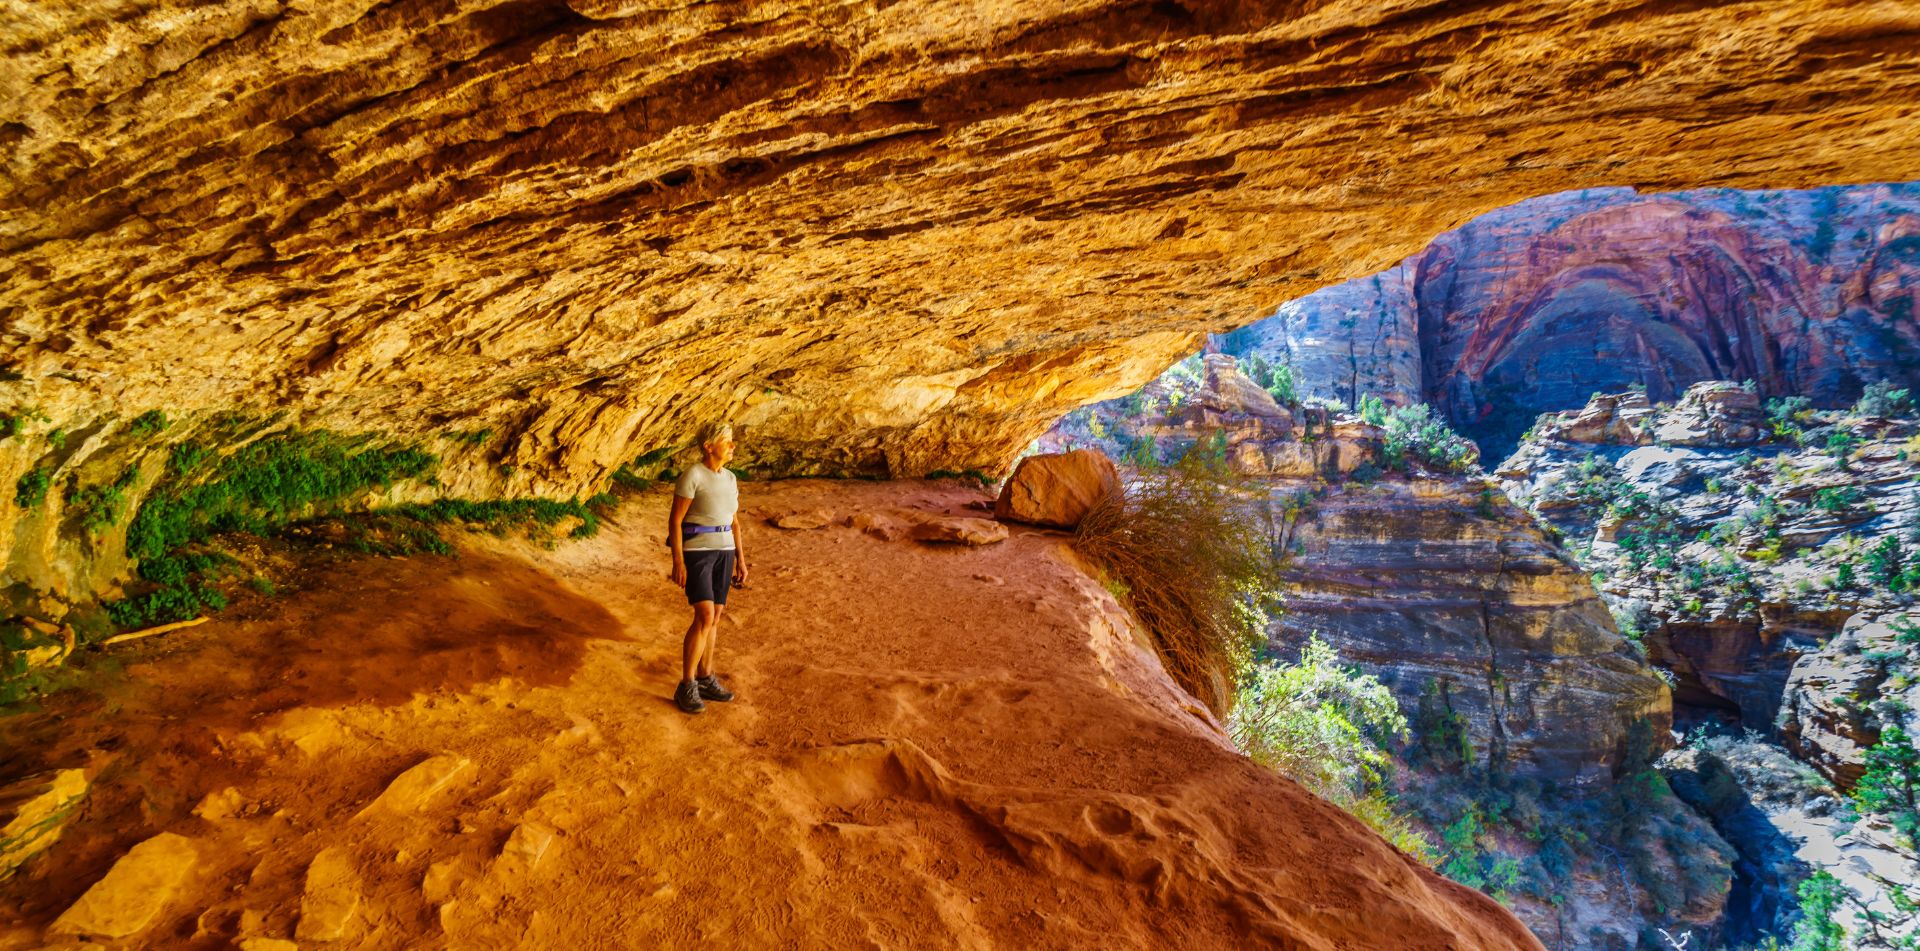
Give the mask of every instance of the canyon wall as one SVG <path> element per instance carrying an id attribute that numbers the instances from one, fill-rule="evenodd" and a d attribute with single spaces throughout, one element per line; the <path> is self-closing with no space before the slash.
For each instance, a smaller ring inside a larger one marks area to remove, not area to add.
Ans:
<path id="1" fill-rule="evenodd" d="M 1283 304 L 1272 318 L 1241 331 L 1230 346 L 1294 366 L 1303 391 L 1354 403 L 1370 392 L 1396 402 L 1429 401 L 1496 456 L 1504 455 L 1539 412 L 1580 407 L 1592 392 L 1643 384 L 1650 399 L 1673 400 L 1692 383 L 1710 379 L 1754 380 L 1763 395 L 1804 394 L 1829 407 L 1851 402 L 1869 381 L 1920 382 L 1920 185 L 1897 184 L 1793 191 L 1704 190 L 1650 195 L 1623 188 L 1582 190 L 1533 199 L 1484 215 L 1385 272 Z"/>

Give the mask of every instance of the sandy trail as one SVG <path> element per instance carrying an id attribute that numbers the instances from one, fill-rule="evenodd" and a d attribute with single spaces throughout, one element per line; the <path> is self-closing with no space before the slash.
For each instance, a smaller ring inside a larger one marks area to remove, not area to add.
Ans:
<path id="1" fill-rule="evenodd" d="M 224 948 L 251 937 L 291 938 L 332 909 L 342 947 L 658 948 L 701 942 L 725 948 L 1495 948 L 1539 946 L 1493 902 L 1420 869 L 1343 814 L 1234 754 L 1193 702 L 1173 688 L 1109 595 L 1077 567 L 1058 534 L 1017 529 L 1009 541 L 976 549 L 881 540 L 843 525 L 787 532 L 759 523 L 768 514 L 822 507 L 838 515 L 894 509 L 973 515 L 982 492 L 950 483 L 793 480 L 742 487 L 751 586 L 734 594 L 721 635 L 719 670 L 740 696 L 691 718 L 671 705 L 688 606 L 665 578 L 664 489 L 631 496 L 599 536 L 550 550 L 481 536 L 463 540 L 460 558 L 335 559 L 299 590 L 191 630 L 122 648 L 126 675 L 102 695 L 63 694 L 43 713 L 0 722 L 7 775 L 92 762 L 101 770 L 83 809 L 58 844 L 0 887 L 0 948 L 42 946 L 44 929 L 134 844 L 163 831 L 189 837 L 200 859 L 161 916 L 124 946 Z"/>

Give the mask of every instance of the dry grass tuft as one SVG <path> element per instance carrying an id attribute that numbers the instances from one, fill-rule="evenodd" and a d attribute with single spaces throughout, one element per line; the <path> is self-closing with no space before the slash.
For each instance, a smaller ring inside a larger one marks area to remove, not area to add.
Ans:
<path id="1" fill-rule="evenodd" d="M 1218 438 L 1202 440 L 1173 464 L 1123 471 L 1121 490 L 1085 517 L 1075 533 L 1074 546 L 1107 573 L 1110 587 L 1124 595 L 1157 642 L 1163 661 L 1176 682 L 1222 717 L 1232 708 L 1235 685 L 1265 637 L 1269 619 L 1278 606 L 1276 579 L 1279 567 L 1259 490 L 1225 466 Z"/>

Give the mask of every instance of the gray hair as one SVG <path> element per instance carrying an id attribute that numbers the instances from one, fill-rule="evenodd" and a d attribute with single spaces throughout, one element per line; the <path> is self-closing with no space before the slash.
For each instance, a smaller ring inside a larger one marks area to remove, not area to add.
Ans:
<path id="1" fill-rule="evenodd" d="M 723 438 L 731 439 L 733 435 L 731 424 L 724 422 L 714 422 L 702 427 L 699 432 L 699 446 L 704 447 Z"/>

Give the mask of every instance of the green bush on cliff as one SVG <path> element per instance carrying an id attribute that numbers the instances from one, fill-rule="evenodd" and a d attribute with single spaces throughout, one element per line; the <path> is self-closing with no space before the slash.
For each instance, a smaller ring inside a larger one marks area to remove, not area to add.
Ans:
<path id="1" fill-rule="evenodd" d="M 1168 466 L 1146 465 L 1128 472 L 1120 489 L 1081 520 L 1072 543 L 1082 554 L 1129 588 L 1131 606 L 1154 637 L 1172 677 L 1222 716 L 1231 708 L 1235 678 L 1264 640 L 1270 611 L 1277 607 L 1278 560 L 1271 551 L 1271 529 L 1250 516 L 1260 495 L 1218 457 L 1219 438 L 1196 442 Z"/>
<path id="2" fill-rule="evenodd" d="M 1920 751 L 1902 728 L 1896 725 L 1882 729 L 1878 742 L 1865 753 L 1864 771 L 1855 788 L 1854 797 L 1863 811 L 1887 817 L 1896 831 L 1912 845 L 1920 836 Z"/>
<path id="3" fill-rule="evenodd" d="M 1889 381 L 1879 381 L 1866 386 L 1861 397 L 1852 408 L 1852 415 L 1866 417 L 1900 418 L 1913 414 L 1915 407 L 1907 389 L 1897 388 Z"/>
<path id="4" fill-rule="evenodd" d="M 1393 408 L 1385 417 L 1384 459 L 1390 468 L 1406 472 L 1415 463 L 1441 472 L 1460 473 L 1471 470 L 1477 458 L 1477 447 L 1470 441 L 1454 432 L 1443 419 L 1423 402 L 1409 406 Z"/>
<path id="5" fill-rule="evenodd" d="M 1272 662 L 1255 665 L 1244 672 L 1227 725 L 1234 744 L 1256 762 L 1297 780 L 1318 795 L 1346 809 L 1409 854 L 1430 862 L 1433 848 L 1394 807 L 1383 786 L 1390 766 L 1388 742 L 1407 736 L 1407 723 L 1390 689 L 1374 677 L 1341 665 L 1336 651 L 1316 634 L 1302 647 L 1296 663 Z"/>
<path id="6" fill-rule="evenodd" d="M 17 505 L 24 509 L 36 508 L 45 498 L 50 487 L 51 477 L 47 469 L 37 467 L 28 471 L 17 479 L 15 499 Z"/>

